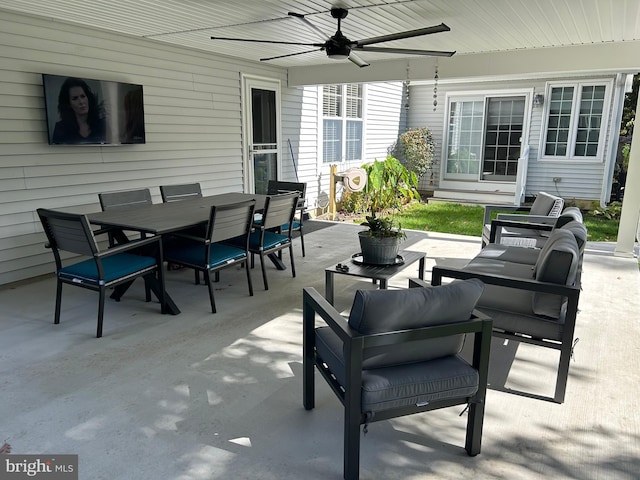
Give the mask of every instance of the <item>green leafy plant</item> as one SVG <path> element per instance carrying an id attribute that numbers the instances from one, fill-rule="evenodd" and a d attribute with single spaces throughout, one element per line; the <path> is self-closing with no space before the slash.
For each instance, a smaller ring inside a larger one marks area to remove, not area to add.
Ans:
<path id="1" fill-rule="evenodd" d="M 399 223 L 396 225 L 395 219 L 392 217 L 377 217 L 373 214 L 365 217 L 366 221 L 360 224 L 369 228 L 368 233 L 370 237 L 385 238 L 394 237 L 404 239 L 407 235 L 403 232 Z"/>
<path id="2" fill-rule="evenodd" d="M 404 238 L 404 234 L 401 230 L 401 225 L 396 223 L 394 216 L 402 205 L 412 200 L 420 198 L 417 188 L 418 184 L 418 179 L 416 174 L 405 167 L 394 157 L 390 155 L 383 161 L 377 160 L 370 164 L 363 165 L 368 177 L 364 193 L 367 209 L 370 213 L 362 225 L 369 227 L 369 235 L 377 237 L 399 237 Z"/>
<path id="3" fill-rule="evenodd" d="M 621 151 L 623 159 L 623 167 L 624 171 L 628 171 L 630 152 L 630 143 L 626 143 L 622 148 L 622 151 Z"/>

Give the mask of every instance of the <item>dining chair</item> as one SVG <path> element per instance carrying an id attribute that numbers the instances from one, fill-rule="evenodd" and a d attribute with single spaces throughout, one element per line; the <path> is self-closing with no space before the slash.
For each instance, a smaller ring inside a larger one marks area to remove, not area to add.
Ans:
<path id="1" fill-rule="evenodd" d="M 281 255 L 281 250 L 289 248 L 292 276 L 296 277 L 292 243 L 292 230 L 278 233 L 279 229 L 286 223 L 292 224 L 298 203 L 299 194 L 297 191 L 278 195 L 267 196 L 260 221 L 253 224 L 253 230 L 250 236 L 249 249 L 251 256 L 251 267 L 254 267 L 254 255 L 259 255 L 265 291 L 269 289 L 265 265 L 265 256 Z"/>
<path id="2" fill-rule="evenodd" d="M 103 192 L 98 194 L 100 204 L 102 211 L 131 208 L 143 205 L 152 205 L 152 199 L 149 188 L 144 189 L 110 192 Z M 120 243 L 126 243 L 129 239 L 122 230 L 112 229 L 105 231 L 108 235 L 110 246 Z"/>
<path id="3" fill-rule="evenodd" d="M 305 252 L 303 229 L 304 217 L 306 213 L 306 183 L 302 182 L 289 182 L 273 180 L 269 180 L 267 195 L 276 195 L 286 193 L 295 192 L 299 193 L 298 203 L 296 209 L 296 215 L 292 223 L 286 223 L 281 226 L 280 232 L 290 230 L 299 232 L 301 245 L 302 255 L 304 258 Z"/>
<path id="4" fill-rule="evenodd" d="M 152 197 L 148 188 L 141 189 L 99 193 L 98 196 L 102 211 L 133 208 L 139 206 L 152 204 Z M 123 230 L 114 228 L 101 229 L 96 233 L 107 233 L 110 247 L 129 242 L 129 238 Z M 147 301 L 151 300 L 150 290 L 146 287 L 146 293 Z M 145 234 L 141 233 L 139 238 L 146 238 Z"/>
<path id="5" fill-rule="evenodd" d="M 163 185 L 159 187 L 163 203 L 167 203 L 198 198 L 202 198 L 202 193 L 200 183 L 192 183 L 186 184 Z M 202 236 L 206 234 L 206 226 L 201 226 L 193 227 L 193 231 L 189 232 L 194 234 L 197 236 Z M 200 276 L 198 270 L 194 270 L 194 280 L 196 284 L 200 284 Z M 174 264 L 169 263 L 167 268 L 172 269 L 176 267 Z M 216 281 L 219 279 L 216 275 Z"/>
<path id="6" fill-rule="evenodd" d="M 188 184 L 182 184 L 166 185 L 160 186 L 160 190 L 163 202 L 166 203 L 202 197 L 202 193 L 200 183 L 192 183 Z"/>
<path id="7" fill-rule="evenodd" d="M 251 231 L 255 206 L 255 199 L 243 202 L 221 206 L 212 206 L 205 235 L 200 236 L 187 232 L 175 232 L 170 236 L 176 241 L 169 241 L 166 245 L 166 260 L 171 263 L 194 269 L 197 273 L 202 271 L 209 293 L 212 313 L 216 313 L 216 308 L 211 275 L 216 274 L 222 269 L 243 263 L 246 271 L 249 295 L 253 297 L 253 289 L 248 259 L 249 251 L 249 236 Z M 238 244 L 232 245 L 223 242 L 234 238 Z"/>
<path id="8" fill-rule="evenodd" d="M 164 278 L 162 266 L 162 246 L 160 236 L 132 241 L 103 250 L 99 248 L 90 224 L 85 215 L 75 214 L 39 208 L 37 212 L 48 240 L 47 246 L 52 250 L 55 260 L 57 285 L 54 323 L 59 325 L 63 283 L 100 292 L 97 325 L 97 338 L 102 337 L 105 297 L 107 289 L 130 282 L 140 277 L 144 277 L 146 288 L 153 284 L 164 314 L 165 308 Z M 76 254 L 74 257 L 62 256 L 61 251 Z M 142 250 L 149 253 L 145 255 L 134 253 Z M 77 255 L 87 257 L 79 262 Z"/>

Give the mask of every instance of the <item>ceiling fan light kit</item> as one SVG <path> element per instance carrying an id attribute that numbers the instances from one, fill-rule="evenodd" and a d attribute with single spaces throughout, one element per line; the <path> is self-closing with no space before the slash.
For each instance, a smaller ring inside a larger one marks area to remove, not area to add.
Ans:
<path id="1" fill-rule="evenodd" d="M 436 33 L 450 31 L 449 27 L 443 23 L 430 27 L 374 37 L 357 41 L 350 40 L 341 32 L 341 21 L 348 16 L 348 10 L 343 8 L 332 8 L 330 12 L 332 17 L 338 20 L 337 32 L 322 43 L 311 43 L 249 39 L 222 37 L 210 37 L 214 40 L 226 40 L 290 45 L 311 46 L 316 47 L 316 49 L 264 58 L 259 61 L 266 61 L 310 53 L 318 51 L 325 51 L 329 59 L 342 60 L 347 59 L 359 67 L 367 67 L 369 63 L 355 54 L 354 50 L 361 52 L 398 54 L 409 55 L 438 56 L 449 57 L 455 54 L 455 51 L 445 51 L 376 47 L 371 47 L 370 45 L 391 41 L 404 39 Z M 288 12 L 289 16 L 299 19 L 306 25 L 324 38 L 325 34 L 318 28 L 305 18 L 303 14 Z"/>

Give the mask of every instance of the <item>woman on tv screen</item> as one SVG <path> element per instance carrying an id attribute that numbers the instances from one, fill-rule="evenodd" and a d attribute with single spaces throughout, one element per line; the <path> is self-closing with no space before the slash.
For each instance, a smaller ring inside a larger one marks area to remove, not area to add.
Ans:
<path id="1" fill-rule="evenodd" d="M 102 104 L 86 82 L 82 79 L 69 77 L 65 80 L 60 89 L 58 100 L 58 111 L 60 120 L 55 125 L 52 140 L 53 144 L 106 143 L 106 123 Z"/>

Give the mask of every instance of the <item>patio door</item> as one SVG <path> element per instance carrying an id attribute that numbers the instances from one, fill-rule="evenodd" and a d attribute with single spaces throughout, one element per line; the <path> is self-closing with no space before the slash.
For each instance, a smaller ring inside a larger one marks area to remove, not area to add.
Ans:
<path id="1" fill-rule="evenodd" d="M 280 165 L 279 159 L 280 145 L 280 82 L 276 80 L 247 76 L 243 76 L 243 98 L 244 124 L 245 170 L 245 191 L 249 193 L 267 194 L 268 180 L 278 180 Z"/>
<path id="2" fill-rule="evenodd" d="M 526 96 L 516 96 L 491 96 L 475 98 L 452 99 L 449 106 L 447 141 L 447 154 L 444 178 L 450 180 L 462 180 L 516 182 L 518 160 L 521 155 L 521 148 L 524 132 Z"/>

